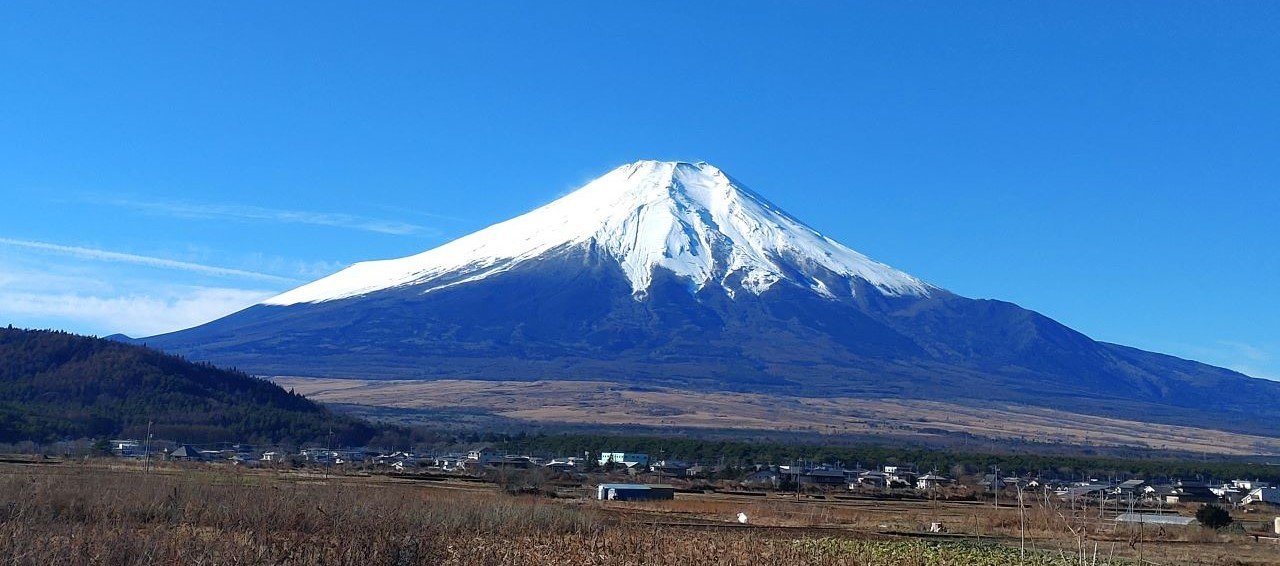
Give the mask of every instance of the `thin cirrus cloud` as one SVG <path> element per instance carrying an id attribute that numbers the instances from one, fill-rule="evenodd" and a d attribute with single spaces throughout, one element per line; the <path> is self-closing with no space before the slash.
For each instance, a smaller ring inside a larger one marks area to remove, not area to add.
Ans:
<path id="1" fill-rule="evenodd" d="M 91 248 L 64 245 L 38 241 L 4 238 L 0 238 L 0 245 L 70 256 L 99 261 L 125 263 L 167 269 L 172 269 L 215 276 L 237 278 L 279 283 L 297 283 L 295 279 L 266 273 L 222 267 L 156 257 Z"/>
<path id="2" fill-rule="evenodd" d="M 98 334 L 123 333 L 133 336 L 146 336 L 188 328 L 233 313 L 271 295 L 271 291 L 227 288 L 187 287 L 168 289 L 153 289 L 143 293 L 133 293 L 117 296 L 97 296 L 82 292 L 10 292 L 0 289 L 0 319 L 40 321 L 27 326 L 51 326 Z"/>
<path id="3" fill-rule="evenodd" d="M 247 205 L 166 201 L 147 201 L 120 199 L 110 199 L 102 202 L 110 205 L 148 213 L 184 218 L 221 219 L 244 220 L 313 225 L 358 230 L 383 234 L 396 235 L 436 234 L 435 230 L 414 223 L 368 217 L 344 213 L 331 213 L 297 210 L 277 209 Z"/>
<path id="4" fill-rule="evenodd" d="M 1254 377 L 1280 381 L 1280 363 L 1276 363 L 1280 356 L 1280 344 L 1256 344 L 1230 340 L 1219 340 L 1204 344 L 1175 344 L 1152 346 L 1152 350 L 1173 352 L 1199 361 L 1226 368 Z"/>

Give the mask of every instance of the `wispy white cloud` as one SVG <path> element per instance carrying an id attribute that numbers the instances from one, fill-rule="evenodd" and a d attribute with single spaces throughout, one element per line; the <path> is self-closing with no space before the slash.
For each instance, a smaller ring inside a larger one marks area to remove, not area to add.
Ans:
<path id="1" fill-rule="evenodd" d="M 1242 373 L 1248 376 L 1276 381 L 1280 381 L 1280 371 L 1277 371 L 1273 368 L 1270 369 L 1251 365 L 1233 365 L 1228 367 L 1228 369 Z"/>
<path id="2" fill-rule="evenodd" d="M 1235 356 L 1251 362 L 1267 362 L 1271 361 L 1273 357 L 1272 353 L 1263 347 L 1242 342 L 1225 340 L 1219 342 L 1220 347 Z"/>
<path id="3" fill-rule="evenodd" d="M 407 207 L 392 205 L 374 205 L 375 208 L 386 211 L 395 213 L 399 215 L 408 215 L 437 220 L 443 220 L 451 222 L 468 222 L 468 219 L 461 217 L 430 212 Z"/>
<path id="4" fill-rule="evenodd" d="M 240 287 L 238 278 L 227 279 L 227 284 L 209 284 L 202 271 L 187 277 L 188 271 L 137 269 L 131 263 L 84 261 L 78 255 L 57 253 L 47 257 L 40 251 L 32 253 L 25 248 L 13 248 L 18 254 L 0 253 L 0 323 L 25 327 L 54 328 L 89 334 L 103 335 L 121 332 L 134 336 L 145 336 L 182 329 L 210 321 L 252 305 L 279 292 L 285 286 L 271 281 L 252 281 Z M 10 251 L 0 244 L 0 252 Z"/>
<path id="5" fill-rule="evenodd" d="M 16 291 L 0 288 L 0 322 L 22 326 L 40 326 L 53 325 L 78 331 L 105 334 L 120 332 L 136 337 L 153 335 L 188 328 L 238 311 L 273 295 L 275 291 L 201 287 L 173 287 L 158 289 L 150 292 L 117 296 L 102 296 L 73 292 L 44 293 Z"/>
<path id="6" fill-rule="evenodd" d="M 1207 345 L 1181 345 L 1176 349 L 1197 360 L 1227 368 L 1250 376 L 1280 381 L 1280 350 L 1280 346 L 1248 343 L 1230 340 L 1220 340 Z"/>
<path id="7" fill-rule="evenodd" d="M 435 230 L 421 225 L 403 221 L 374 218 L 346 213 L 321 212 L 272 208 L 234 204 L 203 203 L 180 201 L 156 201 L 92 198 L 96 202 L 148 213 L 185 218 L 251 220 L 284 223 L 303 224 L 351 229 L 393 235 L 436 234 Z"/>
<path id="8" fill-rule="evenodd" d="M 36 241 L 6 238 L 0 238 L 0 245 L 2 245 L 99 261 L 127 263 L 152 267 L 185 271 L 215 276 L 241 278 L 280 283 L 296 283 L 295 279 L 276 275 L 239 269 L 229 268 L 149 256 L 98 249 Z"/>
<path id="9" fill-rule="evenodd" d="M 349 263 L 336 261 L 316 260 L 307 261 L 256 252 L 237 256 L 233 263 L 241 268 L 270 273 L 284 273 L 308 281 L 331 275 L 341 269 L 347 267 Z"/>

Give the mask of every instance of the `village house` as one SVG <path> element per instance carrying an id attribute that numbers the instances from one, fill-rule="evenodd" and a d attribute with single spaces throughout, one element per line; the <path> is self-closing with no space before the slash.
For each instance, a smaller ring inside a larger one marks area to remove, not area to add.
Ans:
<path id="1" fill-rule="evenodd" d="M 739 482 L 744 487 L 760 489 L 778 488 L 781 484 L 782 476 L 776 470 L 767 468 L 750 473 Z"/>
<path id="2" fill-rule="evenodd" d="M 127 439 L 117 439 L 110 441 L 111 450 L 114 455 L 121 457 L 133 457 L 141 455 L 141 446 L 139 440 Z"/>
<path id="3" fill-rule="evenodd" d="M 362 448 L 349 448 L 335 452 L 335 464 L 357 464 L 364 463 L 367 459 L 366 451 Z"/>
<path id="4" fill-rule="evenodd" d="M 651 471 L 660 475 L 682 477 L 686 476 L 690 467 L 689 463 L 675 460 L 664 460 L 658 462 L 651 466 Z"/>
<path id="5" fill-rule="evenodd" d="M 699 464 L 695 464 L 686 469 L 686 475 L 689 477 L 705 477 L 717 471 L 718 466 L 714 466 L 710 467 Z"/>
<path id="6" fill-rule="evenodd" d="M 886 476 L 886 483 L 887 487 L 895 489 L 906 489 L 916 487 L 918 476 L 914 469 L 900 466 L 885 466 L 883 469 Z"/>
<path id="7" fill-rule="evenodd" d="M 1133 497 L 1140 497 L 1144 487 L 1147 485 L 1146 480 L 1140 479 L 1129 479 L 1117 485 L 1112 488 L 1112 493 L 1121 496 L 1124 500 Z"/>
<path id="8" fill-rule="evenodd" d="M 856 481 L 858 477 L 867 472 L 868 470 L 856 467 L 854 468 L 844 468 L 844 472 L 846 481 L 851 482 Z"/>
<path id="9" fill-rule="evenodd" d="M 604 466 L 611 464 L 621 465 L 628 468 L 647 467 L 649 460 L 649 456 L 643 453 L 623 452 L 602 452 L 599 459 L 599 465 Z"/>
<path id="10" fill-rule="evenodd" d="M 179 461 L 201 461 L 203 458 L 200 452 L 189 445 L 183 445 L 167 454 L 167 459 Z"/>
<path id="11" fill-rule="evenodd" d="M 531 457 L 527 456 L 507 455 L 492 464 L 497 467 L 522 469 L 532 467 L 536 465 L 534 461 Z"/>
<path id="12" fill-rule="evenodd" d="M 890 489 L 909 489 L 915 487 L 913 478 L 905 478 L 895 475 L 887 478 L 886 487 Z"/>
<path id="13" fill-rule="evenodd" d="M 933 473 L 928 473 L 917 478 L 916 483 L 916 488 L 922 490 L 932 490 L 944 487 L 951 483 L 950 478 Z"/>
<path id="14" fill-rule="evenodd" d="M 577 457 L 565 457 L 563 458 L 554 458 L 543 466 L 549 469 L 562 472 L 571 472 L 579 469 L 583 466 L 584 462 L 583 458 Z"/>
<path id="15" fill-rule="evenodd" d="M 487 466 L 501 461 L 504 456 L 498 451 L 490 447 L 483 447 L 469 451 L 467 455 L 468 464 L 480 466 Z"/>
<path id="16" fill-rule="evenodd" d="M 674 499 L 675 488 L 667 485 L 620 484 L 599 484 L 597 488 L 597 500 L 624 501 L 636 501 L 669 500 Z"/>
<path id="17" fill-rule="evenodd" d="M 1062 488 L 1055 492 L 1057 496 L 1064 500 L 1093 499 L 1106 498 L 1108 494 L 1114 492 L 1115 486 L 1109 483 L 1081 482 L 1080 483 Z"/>
<path id="18" fill-rule="evenodd" d="M 800 486 L 835 486 L 844 485 L 846 481 L 845 477 L 844 470 L 840 469 L 820 467 L 799 474 L 797 480 Z"/>
<path id="19" fill-rule="evenodd" d="M 332 463 L 336 455 L 332 451 L 321 448 L 306 448 L 301 450 L 299 454 L 306 462 L 325 465 Z"/>
<path id="20" fill-rule="evenodd" d="M 1265 487 L 1271 487 L 1271 483 L 1257 480 L 1249 480 L 1237 479 L 1232 481 L 1230 485 L 1235 488 L 1246 492 Z"/>
<path id="21" fill-rule="evenodd" d="M 1251 505 L 1263 503 L 1270 504 L 1280 504 L 1280 488 L 1272 487 L 1259 487 L 1252 490 L 1240 500 L 1240 505 Z"/>
<path id="22" fill-rule="evenodd" d="M 849 485 L 849 489 L 868 488 L 884 488 L 888 486 L 888 476 L 884 472 L 872 470 L 869 470 L 859 475 L 856 480 Z"/>
<path id="23" fill-rule="evenodd" d="M 1218 498 L 1209 487 L 1201 483 L 1185 482 L 1177 482 L 1172 487 L 1168 493 L 1164 495 L 1164 502 L 1167 504 L 1204 503 L 1217 502 Z"/>
<path id="24" fill-rule="evenodd" d="M 1230 483 L 1222 486 L 1210 487 L 1211 492 L 1220 499 L 1234 506 L 1239 504 L 1246 495 L 1249 490 L 1244 490 L 1234 487 Z"/>
<path id="25" fill-rule="evenodd" d="M 446 472 L 457 472 L 464 471 L 468 459 L 459 455 L 447 455 L 436 457 L 434 461 L 435 466 Z"/>
<path id="26" fill-rule="evenodd" d="M 1002 491 L 1006 486 L 1005 480 L 993 474 L 984 474 L 978 485 L 989 491 Z"/>

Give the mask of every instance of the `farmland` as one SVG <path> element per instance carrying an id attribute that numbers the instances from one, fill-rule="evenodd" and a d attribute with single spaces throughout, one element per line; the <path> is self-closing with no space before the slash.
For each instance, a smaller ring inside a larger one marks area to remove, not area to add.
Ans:
<path id="1" fill-rule="evenodd" d="M 1270 437 L 1196 427 L 1148 424 L 1135 420 L 1092 416 L 1004 402 L 980 408 L 938 401 L 844 397 L 798 397 L 729 392 L 687 391 L 658 387 L 636 389 L 623 384 L 598 381 L 506 381 L 438 380 L 426 381 L 275 377 L 273 382 L 322 403 L 341 406 L 352 414 L 385 418 L 398 411 L 428 415 L 421 420 L 405 417 L 404 423 L 437 422 L 440 412 L 471 414 L 489 428 L 496 422 L 557 427 L 617 427 L 643 423 L 657 430 L 709 430 L 780 431 L 817 434 L 832 437 L 883 436 L 913 443 L 947 444 L 967 435 L 987 440 L 1036 442 L 1049 446 L 1080 446 L 1164 450 L 1241 456 L 1280 453 L 1280 442 Z"/>
<path id="2" fill-rule="evenodd" d="M 1240 533 L 1221 533 L 1198 528 L 1132 531 L 1096 517 L 1098 511 L 1029 502 L 1025 508 L 971 501 L 884 500 L 848 497 L 809 497 L 793 494 L 681 493 L 672 501 L 633 503 L 594 501 L 583 488 L 565 487 L 549 492 L 555 496 L 509 496 L 493 484 L 457 478 L 329 472 L 322 470 L 248 470 L 226 466 L 164 464 L 146 471 L 139 463 L 114 460 L 10 459 L 0 465 L 0 561 L 11 564 L 87 563 L 92 564 L 538 564 L 750 564 L 773 563 L 866 565 L 1132 564 L 1274 564 L 1278 546 Z M 1246 529 L 1257 530 L 1267 517 L 1239 516 Z M 945 524 L 947 533 L 926 533 L 933 522 Z M 735 520 L 738 512 L 750 517 L 746 525 Z"/>

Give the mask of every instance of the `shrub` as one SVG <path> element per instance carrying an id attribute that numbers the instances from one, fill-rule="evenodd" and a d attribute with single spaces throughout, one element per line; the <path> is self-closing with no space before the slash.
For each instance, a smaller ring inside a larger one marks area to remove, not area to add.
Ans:
<path id="1" fill-rule="evenodd" d="M 1209 528 L 1218 529 L 1225 527 L 1231 524 L 1233 520 L 1228 511 L 1215 504 L 1206 504 L 1197 511 L 1195 517 L 1202 525 Z"/>

